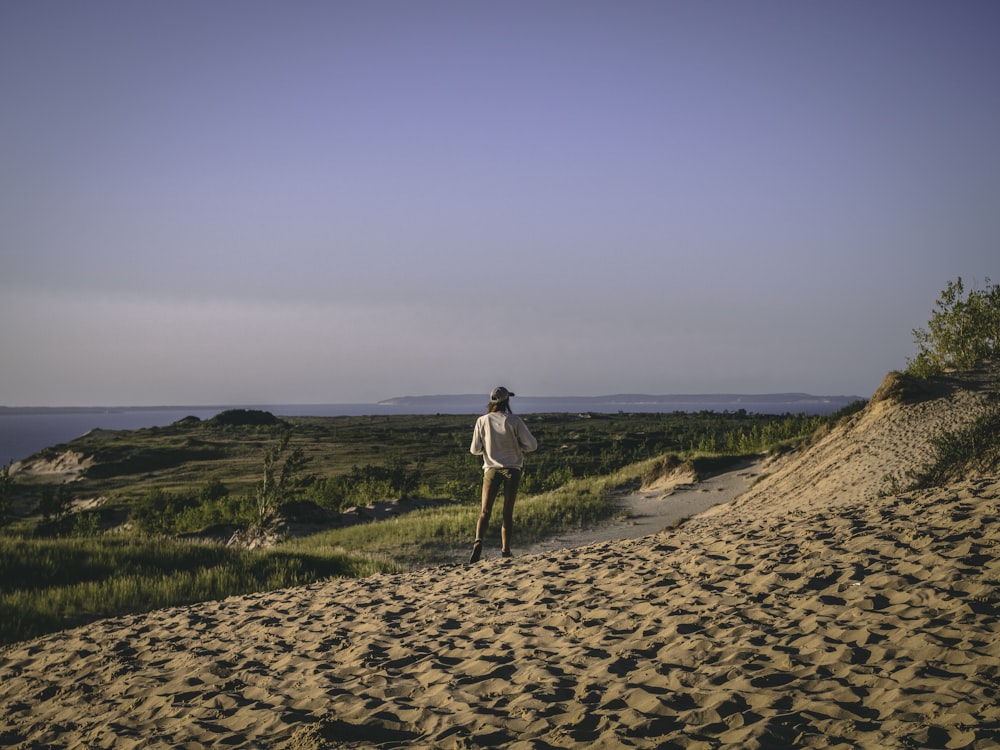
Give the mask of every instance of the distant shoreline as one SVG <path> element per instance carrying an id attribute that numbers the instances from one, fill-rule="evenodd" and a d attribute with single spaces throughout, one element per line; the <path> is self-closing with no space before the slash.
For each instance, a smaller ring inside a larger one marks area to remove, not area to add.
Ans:
<path id="1" fill-rule="evenodd" d="M 674 411 L 701 410 L 705 407 L 743 408 L 749 411 L 758 411 L 760 407 L 769 407 L 765 413 L 776 413 L 770 410 L 779 406 L 785 410 L 798 406 L 810 413 L 825 413 L 864 399 L 860 396 L 823 395 L 792 392 L 788 393 L 743 394 L 730 393 L 680 394 L 617 394 L 594 396 L 517 396 L 514 400 L 520 411 L 528 413 L 575 411 L 617 412 L 622 411 Z M 0 415 L 65 414 L 89 414 L 168 411 L 215 412 L 236 408 L 264 410 L 287 416 L 358 416 L 383 413 L 403 407 L 418 409 L 413 414 L 433 413 L 436 407 L 445 407 L 480 412 L 487 397 L 481 394 L 438 395 L 400 396 L 369 403 L 268 404 L 140 405 L 50 406 L 0 406 Z"/>

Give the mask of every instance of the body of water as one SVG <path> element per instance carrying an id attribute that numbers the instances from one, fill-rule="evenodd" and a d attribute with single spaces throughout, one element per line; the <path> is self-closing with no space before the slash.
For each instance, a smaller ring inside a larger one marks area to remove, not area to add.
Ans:
<path id="1" fill-rule="evenodd" d="M 251 408 L 269 411 L 278 416 L 357 416 L 376 413 L 414 413 L 410 410 L 390 408 L 383 409 L 377 405 L 349 404 L 345 405 L 294 406 L 282 407 L 264 406 L 242 407 L 147 407 L 97 408 L 22 408 L 0 408 L 0 466 L 26 458 L 45 448 L 67 442 L 81 436 L 94 429 L 127 430 L 165 426 L 189 416 L 208 419 L 229 408 Z"/>
<path id="2" fill-rule="evenodd" d="M 0 466 L 26 458 L 45 448 L 67 442 L 94 429 L 128 430 L 169 425 L 188 416 L 209 419 L 225 409 L 249 408 L 269 411 L 277 416 L 338 416 L 440 414 L 469 414 L 471 419 L 485 411 L 486 397 L 478 395 L 401 397 L 374 404 L 352 404 L 221 406 L 188 406 L 92 408 L 0 408 Z M 813 396 L 806 394 L 779 394 L 749 395 L 733 394 L 654 396 L 638 394 L 589 397 L 515 397 L 511 404 L 518 413 L 654 413 L 745 410 L 752 413 L 773 414 L 796 413 L 829 414 L 857 400 L 856 396 Z"/>

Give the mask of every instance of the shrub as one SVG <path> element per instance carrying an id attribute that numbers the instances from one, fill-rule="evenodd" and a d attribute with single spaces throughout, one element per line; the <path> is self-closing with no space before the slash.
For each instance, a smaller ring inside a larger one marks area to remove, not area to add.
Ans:
<path id="1" fill-rule="evenodd" d="M 333 477 L 314 477 L 303 492 L 303 497 L 322 507 L 338 511 L 354 506 L 363 507 L 391 498 L 411 498 L 420 487 L 421 473 L 419 469 L 410 469 L 408 461 L 399 457 L 391 457 L 385 466 L 367 464 L 361 467 L 355 465 L 349 473 Z"/>
<path id="2" fill-rule="evenodd" d="M 296 448 L 286 455 L 290 437 L 288 433 L 284 433 L 276 444 L 265 451 L 263 475 L 255 490 L 255 523 L 262 527 L 266 525 L 276 511 L 286 502 L 291 501 L 301 489 L 304 482 L 300 477 L 301 471 L 309 460 L 301 448 Z"/>
<path id="3" fill-rule="evenodd" d="M 130 519 L 137 529 L 144 534 L 188 534 L 195 533 L 214 525 L 248 525 L 253 521 L 255 509 L 250 509 L 247 497 L 231 496 L 226 487 L 217 479 L 211 479 L 194 493 L 171 493 L 159 488 L 153 488 L 135 499 L 130 510 Z"/>
<path id="4" fill-rule="evenodd" d="M 913 334 L 919 350 L 913 359 L 908 360 L 908 373 L 924 378 L 938 374 L 947 369 L 972 369 L 987 360 L 995 358 L 1000 334 L 1000 287 L 986 278 L 984 290 L 966 290 L 962 280 L 960 276 L 953 282 L 949 282 L 939 297 L 926 329 L 914 329 Z"/>
<path id="5" fill-rule="evenodd" d="M 934 439 L 935 459 L 913 475 L 912 489 L 920 489 L 942 485 L 950 481 L 995 471 L 1000 461 L 1000 404 L 994 403 L 988 410 L 979 416 L 966 428 L 945 432 Z"/>
<path id="6" fill-rule="evenodd" d="M 132 506 L 130 513 L 130 519 L 137 529 L 146 534 L 172 534 L 178 532 L 178 518 L 181 513 L 197 504 L 194 498 L 185 497 L 167 492 L 160 488 L 153 488 L 137 499 Z"/>

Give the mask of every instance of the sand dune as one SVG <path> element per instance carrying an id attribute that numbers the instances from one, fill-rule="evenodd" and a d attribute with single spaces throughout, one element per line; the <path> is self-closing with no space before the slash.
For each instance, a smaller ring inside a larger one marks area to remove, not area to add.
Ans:
<path id="1" fill-rule="evenodd" d="M 773 462 L 764 478 L 740 497 L 675 529 L 645 536 L 468 565 L 448 565 L 407 574 L 332 582 L 110 620 L 8 647 L 0 653 L 0 745 L 19 747 L 427 747 L 858 748 L 996 748 L 1000 742 L 999 477 L 975 477 L 946 488 L 880 497 L 882 479 L 924 460 L 933 431 L 969 420 L 985 403 L 985 391 L 962 389 L 910 403 L 881 398 L 807 450 Z"/>

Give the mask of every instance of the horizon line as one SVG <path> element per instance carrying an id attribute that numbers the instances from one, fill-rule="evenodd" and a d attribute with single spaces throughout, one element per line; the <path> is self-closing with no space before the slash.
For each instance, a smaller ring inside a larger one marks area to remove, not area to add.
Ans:
<path id="1" fill-rule="evenodd" d="M 195 404 L 191 403 L 107 404 L 75 405 L 71 404 L 43 405 L 38 404 L 22 405 L 0 404 L 0 410 L 83 410 L 160 409 L 219 409 L 326 406 L 394 406 L 393 401 L 447 399 L 453 400 L 466 399 L 489 399 L 489 394 L 464 393 L 460 394 L 436 394 L 395 396 L 374 401 L 333 401 L 210 403 Z M 779 391 L 746 393 L 730 391 L 719 392 L 665 393 L 623 392 L 594 395 L 514 395 L 514 403 L 530 400 L 569 400 L 573 399 L 590 400 L 633 398 L 661 399 L 728 398 L 802 397 L 814 399 L 851 399 L 864 400 L 868 398 L 854 394 L 815 394 L 802 391 Z"/>

